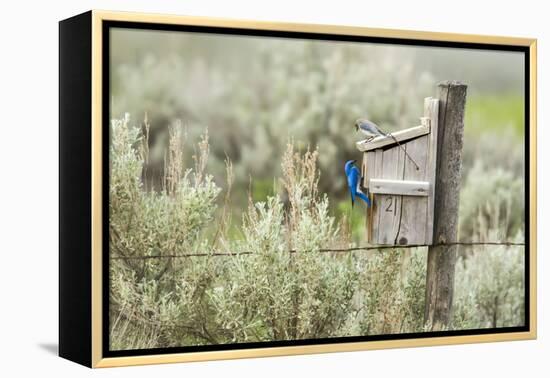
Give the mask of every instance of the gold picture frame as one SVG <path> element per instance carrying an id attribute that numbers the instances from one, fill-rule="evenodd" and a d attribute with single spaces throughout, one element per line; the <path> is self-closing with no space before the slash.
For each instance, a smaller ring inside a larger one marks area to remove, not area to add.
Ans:
<path id="1" fill-rule="evenodd" d="M 154 14 L 117 12 L 94 10 L 60 23 L 60 76 L 69 75 L 66 70 L 69 63 L 64 63 L 64 59 L 72 58 L 79 47 L 89 49 L 89 53 L 81 59 L 91 58 L 88 64 L 90 75 L 82 92 L 91 90 L 89 104 L 84 103 L 80 105 L 86 114 L 61 116 L 61 134 L 70 127 L 69 121 L 89 120 L 91 124 L 82 137 L 84 142 L 89 142 L 89 161 L 91 165 L 83 174 L 90 178 L 81 185 L 89 185 L 89 222 L 82 225 L 81 232 L 88 233 L 89 245 L 84 243 L 79 247 L 87 251 L 82 259 L 70 257 L 64 249 L 70 242 L 62 242 L 60 246 L 60 355 L 93 368 L 151 364 L 292 355 L 457 344 L 536 339 L 537 323 L 536 205 L 537 187 L 536 173 L 537 59 L 537 39 L 373 28 L 363 27 L 252 21 Z M 166 25 L 180 25 L 236 29 L 368 37 L 416 41 L 512 46 L 525 48 L 528 53 L 528 68 L 529 104 L 528 112 L 529 129 L 525 131 L 529 142 L 528 169 L 529 203 L 524 206 L 529 209 L 528 262 L 528 330 L 519 332 L 470 334 L 466 335 L 438 336 L 399 339 L 288 346 L 271 346 L 258 348 L 108 357 L 104 356 L 104 324 L 103 309 L 105 297 L 103 255 L 105 226 L 103 177 L 105 165 L 103 150 L 104 138 L 103 129 L 104 119 L 103 108 L 104 43 L 106 22 L 121 22 Z M 61 94 L 60 113 L 74 101 L 83 101 L 79 96 L 70 99 Z M 74 298 L 77 294 L 70 286 L 75 289 L 87 289 L 81 292 L 83 307 L 77 311 L 74 307 Z M 68 238 L 71 226 L 67 219 L 60 231 L 60 239 Z M 89 312 L 89 316 L 70 326 L 66 325 L 79 315 L 79 311 Z M 65 192 L 66 206 L 79 199 L 78 195 Z M 88 345 L 79 352 L 72 352 L 79 340 Z M 76 31 L 84 32 L 84 45 L 73 36 Z M 89 278 L 89 287 L 76 284 L 74 280 Z M 69 79 L 61 78 L 60 86 L 62 92 Z M 70 275 L 80 272 L 88 272 L 79 278 Z M 62 167 L 65 156 L 62 151 L 60 160 Z M 78 241 L 73 240 L 73 254 Z M 65 215 L 62 204 L 61 219 Z M 61 170 L 62 188 L 64 174 Z M 67 175 L 71 173 L 68 166 Z"/>

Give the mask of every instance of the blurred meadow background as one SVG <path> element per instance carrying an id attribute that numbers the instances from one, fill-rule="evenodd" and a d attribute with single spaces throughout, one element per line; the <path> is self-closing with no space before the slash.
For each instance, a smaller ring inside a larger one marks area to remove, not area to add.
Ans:
<path id="1" fill-rule="evenodd" d="M 386 250 L 338 254 L 318 252 L 324 248 L 366 245 L 364 203 L 351 208 L 343 166 L 348 159 L 362 159 L 354 143 L 362 138 L 353 129 L 356 118 L 367 117 L 389 132 L 418 125 L 425 97 L 435 95 L 439 80 L 460 80 L 468 85 L 458 239 L 470 241 L 524 241 L 524 62 L 522 53 L 495 51 L 155 31 L 115 28 L 110 31 L 111 174 L 110 185 L 110 250 L 113 257 L 110 264 L 110 349 L 127 349 L 416 332 L 428 331 L 423 321 L 427 248 Z M 524 324 L 524 248 L 520 246 L 464 246 L 459 249 L 451 330 L 520 326 Z M 198 254 L 185 258 L 141 258 L 174 254 Z"/>

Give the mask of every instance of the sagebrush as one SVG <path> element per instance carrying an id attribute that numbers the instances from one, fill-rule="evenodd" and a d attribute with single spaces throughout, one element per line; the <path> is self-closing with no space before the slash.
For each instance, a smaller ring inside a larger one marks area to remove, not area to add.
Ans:
<path id="1" fill-rule="evenodd" d="M 320 189 L 319 151 L 291 141 L 287 143 L 280 162 L 280 177 L 273 184 L 272 195 L 258 201 L 248 192 L 248 204 L 238 218 L 233 219 L 229 201 L 234 175 L 232 162 L 226 159 L 226 181 L 217 183 L 208 171 L 209 137 L 206 130 L 194 146 L 188 146 L 188 138 L 180 124 L 171 126 L 168 147 L 162 154 L 164 169 L 160 187 L 147 187 L 148 128 L 131 126 L 129 116 L 111 123 L 109 218 L 110 278 L 110 349 L 128 349 L 399 333 L 423 332 L 427 248 L 362 251 L 346 253 L 324 252 L 327 248 L 354 246 L 346 218 L 338 220 L 331 212 L 330 199 Z M 523 248 L 462 251 L 457 268 L 453 329 L 512 326 L 523 324 Z M 494 178 L 483 181 L 483 193 L 508 190 L 508 194 L 496 198 L 472 195 L 481 184 L 476 179 L 466 180 L 461 217 L 461 232 L 485 241 L 496 235 L 523 238 L 522 229 L 510 218 L 515 206 L 514 197 L 522 190 L 516 185 L 503 186 L 507 172 L 495 172 Z M 185 147 L 193 151 L 186 161 Z M 191 255 L 179 258 L 167 257 L 173 255 Z"/>

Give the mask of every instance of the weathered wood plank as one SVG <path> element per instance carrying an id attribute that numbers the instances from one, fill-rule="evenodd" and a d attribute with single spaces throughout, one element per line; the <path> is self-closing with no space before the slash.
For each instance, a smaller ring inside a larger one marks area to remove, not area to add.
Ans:
<path id="1" fill-rule="evenodd" d="M 374 178 L 369 180 L 370 192 L 374 194 L 386 194 L 410 196 L 428 196 L 430 185 L 430 183 L 426 181 L 400 180 L 376 179 Z M 408 145 L 406 150 L 409 150 Z"/>
<path id="2" fill-rule="evenodd" d="M 464 124 L 464 114 L 467 86 L 458 82 L 445 82 L 438 85 L 438 97 L 440 102 L 438 120 L 436 179 L 435 183 L 434 222 L 433 240 L 435 245 L 428 248 L 425 311 L 425 323 L 428 330 L 437 331 L 448 329 L 451 320 L 452 310 L 457 245 L 443 245 L 447 243 L 457 242 L 458 232 L 458 216 L 461 174 Z"/>
<path id="3" fill-rule="evenodd" d="M 426 134 L 430 133 L 430 129 L 429 125 L 420 125 L 408 129 L 396 131 L 390 134 L 395 138 L 390 137 L 392 136 L 379 136 L 373 139 L 369 140 L 363 140 L 356 143 L 358 150 L 363 152 L 375 150 L 379 148 L 386 147 L 396 144 L 395 139 L 400 143 L 413 139 Z"/>
<path id="4" fill-rule="evenodd" d="M 371 151 L 363 154 L 366 160 L 366 168 L 364 178 L 364 186 L 370 190 L 368 187 L 369 178 L 375 173 L 376 153 L 375 151 Z M 370 244 L 374 243 L 373 234 L 374 212 L 375 206 L 373 197 L 369 192 L 369 197 L 371 201 L 371 207 L 367 211 L 367 240 Z"/>
<path id="5" fill-rule="evenodd" d="M 368 182 L 367 175 L 367 169 L 368 167 L 367 162 L 368 158 L 368 154 L 364 153 L 361 165 L 361 181 L 360 181 L 362 188 L 362 189 L 368 196 L 368 192 L 364 190 L 367 186 Z M 370 236 L 370 223 L 369 219 L 371 212 L 371 210 L 372 206 L 368 208 L 367 209 L 367 215 L 365 221 L 365 225 L 367 232 L 367 240 L 369 240 Z"/>
<path id="6" fill-rule="evenodd" d="M 368 186 L 367 174 L 368 166 L 367 160 L 368 158 L 368 154 L 364 153 L 363 156 L 361 167 L 361 174 L 362 180 L 361 185 L 363 188 L 367 188 Z"/>
<path id="7" fill-rule="evenodd" d="M 398 195 L 390 195 L 380 194 L 374 196 L 378 201 L 379 205 L 377 213 L 379 217 L 378 244 L 383 245 L 394 244 L 400 226 L 401 208 L 402 197 Z M 405 155 L 403 151 L 407 145 L 402 145 L 401 147 L 397 146 L 384 151 L 383 156 L 382 172 L 380 177 L 384 179 L 403 179 Z"/>
<path id="8" fill-rule="evenodd" d="M 393 218 L 392 230 L 392 234 L 389 235 L 389 242 L 395 244 L 398 235 L 401 227 L 401 221 L 403 205 L 403 196 L 399 196 L 395 195 L 395 201 L 397 201 L 396 211 Z M 407 156 L 408 145 L 409 143 L 406 144 L 392 148 L 397 151 L 398 158 L 398 162 L 397 166 L 396 177 L 399 178 L 404 179 L 405 169 L 406 164 L 410 161 Z"/>
<path id="9" fill-rule="evenodd" d="M 421 245 L 425 244 L 425 231 L 427 215 L 428 201 L 428 197 L 424 196 L 420 197 L 404 196 L 402 201 L 401 226 L 398 234 L 395 239 L 396 245 L 416 244 Z M 425 180 L 426 175 L 428 135 L 406 143 L 408 153 L 418 165 L 419 169 L 408 159 L 405 160 L 404 180 Z M 428 194 L 428 190 L 423 193 Z M 431 185 L 428 184 L 428 189 Z"/>
<path id="10" fill-rule="evenodd" d="M 373 196 L 372 207 L 372 244 L 378 244 L 379 237 L 380 219 L 380 215 L 378 210 L 381 206 L 380 200 L 379 196 Z M 381 177 L 383 169 L 383 149 L 378 149 L 373 153 L 369 153 L 369 155 L 374 157 L 373 161 L 374 169 L 370 170 L 371 174 L 377 177 Z"/>
<path id="11" fill-rule="evenodd" d="M 434 211 L 434 205 L 437 159 L 437 148 L 438 134 L 439 100 L 429 97 L 424 100 L 424 117 L 429 121 L 431 133 L 428 136 L 427 156 L 426 180 L 432 183 L 428 198 L 426 227 L 425 244 L 430 245 L 433 243 L 433 235 L 434 221 L 433 217 Z"/>

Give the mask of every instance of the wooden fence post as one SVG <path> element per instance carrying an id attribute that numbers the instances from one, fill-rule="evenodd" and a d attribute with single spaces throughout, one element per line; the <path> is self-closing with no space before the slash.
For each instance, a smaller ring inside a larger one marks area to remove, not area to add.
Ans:
<path id="1" fill-rule="evenodd" d="M 428 253 L 426 287 L 425 316 L 425 323 L 429 330 L 436 331 L 448 329 L 451 320 L 454 284 L 455 265 L 458 245 L 443 245 L 447 243 L 457 242 L 459 201 L 460 196 L 465 103 L 467 86 L 459 82 L 449 81 L 438 84 L 439 113 L 438 122 L 438 143 L 434 206 L 434 223 L 433 246 L 429 247 Z"/>

